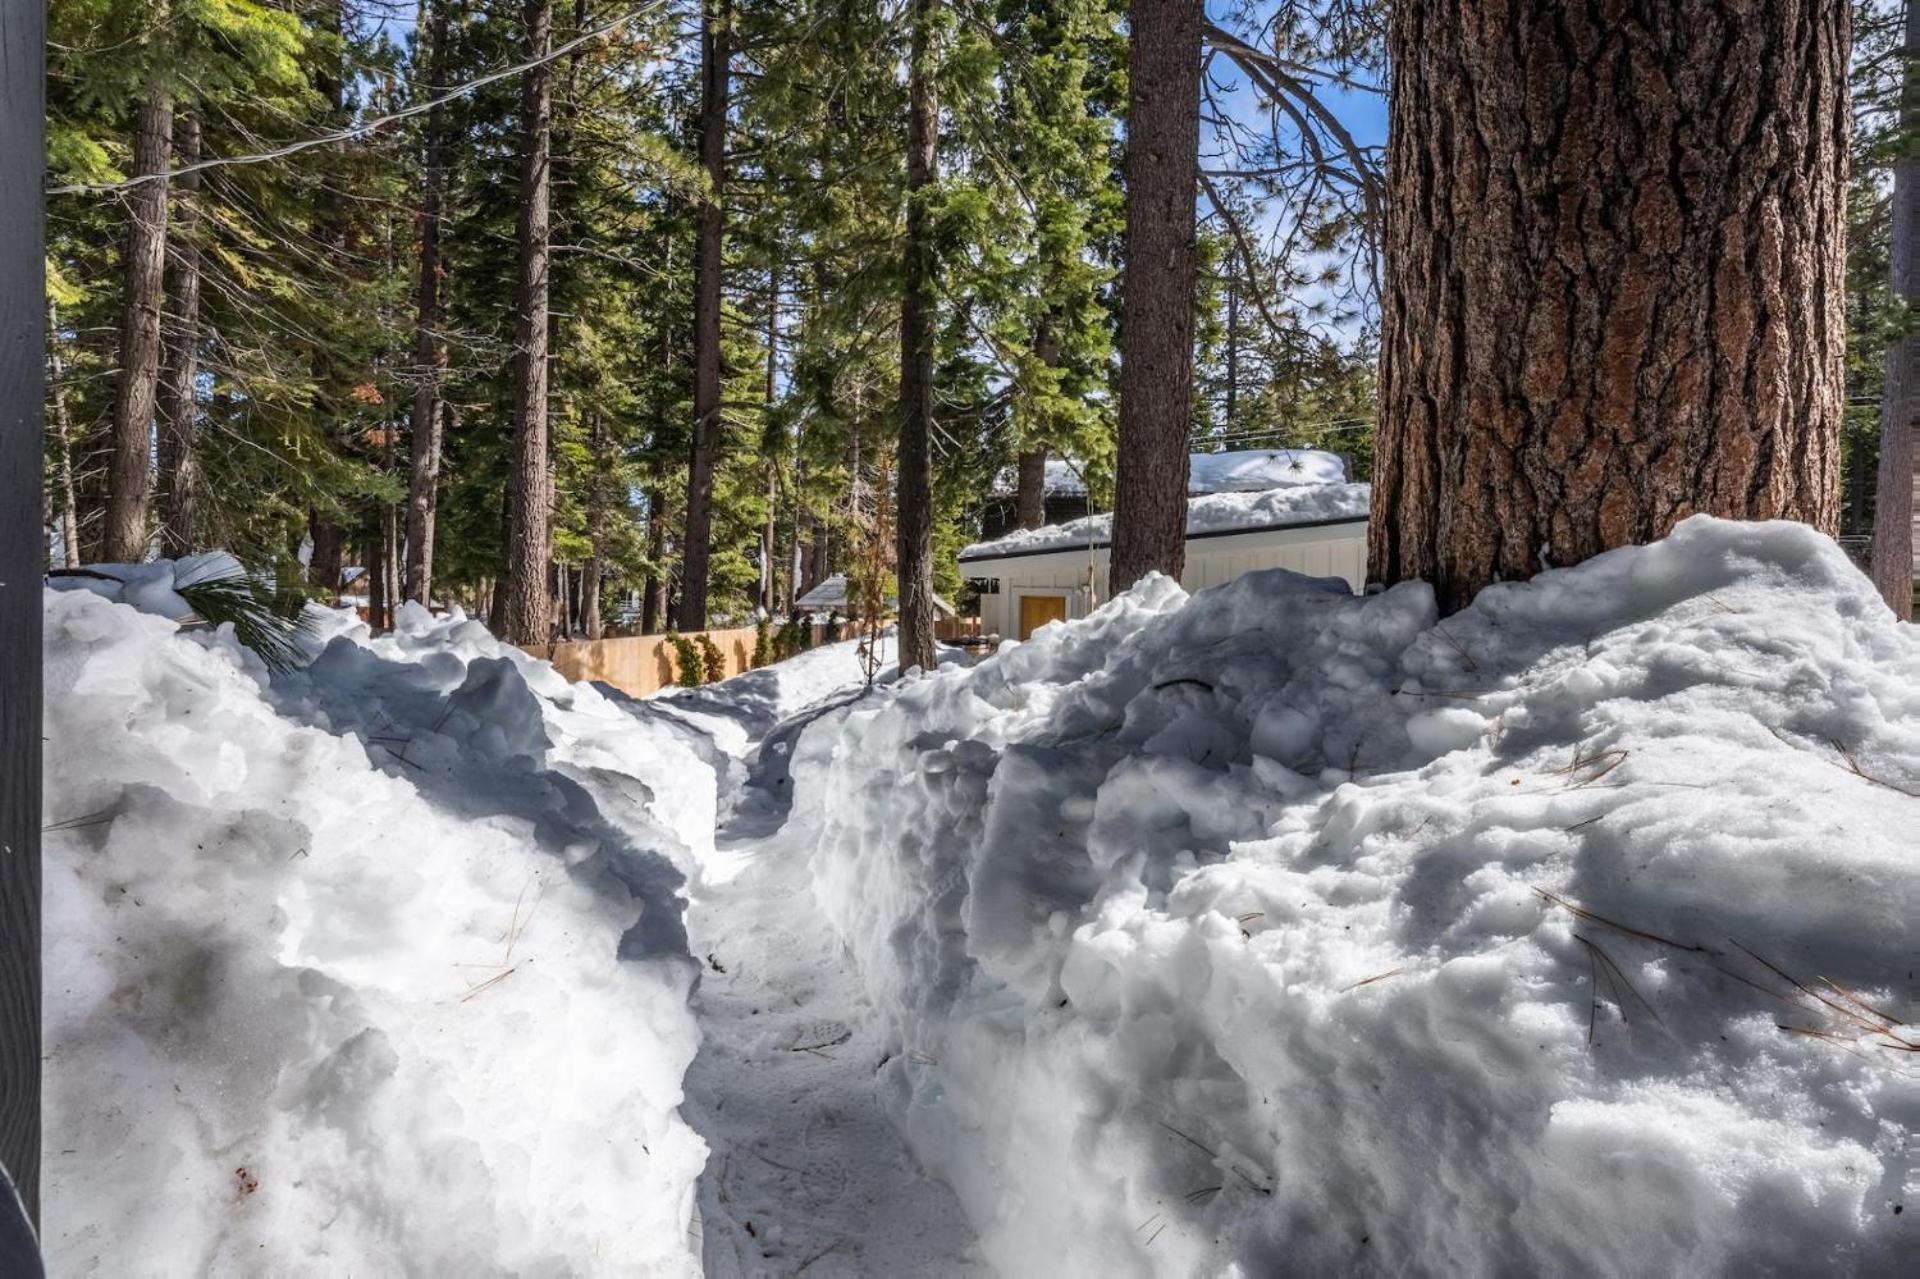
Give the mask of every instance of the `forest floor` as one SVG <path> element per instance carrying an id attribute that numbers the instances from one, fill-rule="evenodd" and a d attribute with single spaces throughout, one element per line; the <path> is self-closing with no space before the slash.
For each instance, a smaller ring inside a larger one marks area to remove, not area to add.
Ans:
<path id="1" fill-rule="evenodd" d="M 693 1003 L 702 1031 L 701 1047 L 687 1075 L 684 1115 L 710 1146 L 694 1223 L 708 1276 L 943 1275 L 989 1273 L 974 1255 L 974 1238 L 950 1189 L 921 1170 L 885 1110 L 877 1072 L 888 1054 L 851 962 L 814 902 L 806 853 L 783 842 L 785 770 L 754 760 L 779 711 L 742 684 L 738 699 L 715 690 L 673 699 L 737 761 L 722 798 L 715 848 L 686 914 L 690 950 L 705 968 Z M 857 685 L 825 684 L 796 690 L 829 707 L 852 695 Z M 782 719 L 769 752 L 783 755 L 807 712 Z"/>

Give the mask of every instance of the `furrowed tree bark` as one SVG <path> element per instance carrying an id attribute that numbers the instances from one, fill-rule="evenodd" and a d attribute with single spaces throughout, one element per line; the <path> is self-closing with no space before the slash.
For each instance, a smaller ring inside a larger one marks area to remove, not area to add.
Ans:
<path id="1" fill-rule="evenodd" d="M 42 988 L 41 826 L 72 814 L 42 814 L 42 548 L 38 527 L 43 469 L 46 332 L 42 187 L 44 168 L 44 6 L 37 4 L 0 5 L 0 226 L 6 229 L 0 240 L 0 654 L 0 857 L 0 1164 L 11 1175 L 29 1220 L 38 1222 L 41 1131 Z M 0 1224 L 0 1273 L 36 1274 L 38 1265 L 20 1232 Z M 0 1207 L 12 1225 L 13 1206 Z"/>
<path id="2" fill-rule="evenodd" d="M 192 552 L 197 504 L 197 354 L 199 339 L 200 248 L 197 237 L 199 173 L 188 173 L 178 179 L 179 194 L 168 239 L 173 261 L 173 285 L 169 292 L 171 322 L 164 331 L 164 368 L 158 394 L 159 426 L 159 461 L 162 484 L 161 555 L 177 559 Z M 178 120 L 178 157 L 182 166 L 197 164 L 202 143 L 199 112 L 188 110 Z"/>
<path id="3" fill-rule="evenodd" d="M 1116 595 L 1153 570 L 1178 578 L 1184 567 L 1189 438 L 1192 418 L 1196 191 L 1198 172 L 1202 7 L 1198 0 L 1134 0 L 1130 6 L 1129 101 L 1124 169 L 1126 238 L 1119 389 L 1119 444 L 1109 588 Z"/>
<path id="4" fill-rule="evenodd" d="M 901 362 L 900 376 L 901 418 L 897 491 L 898 662 L 902 671 L 917 666 L 928 671 L 935 667 L 934 611 L 932 585 L 932 481 L 931 426 L 933 414 L 932 345 L 934 250 L 930 237 L 927 204 L 937 172 L 937 105 L 933 76 L 929 7 L 934 0 L 910 0 L 909 96 L 904 271 L 900 326 Z"/>
<path id="5" fill-rule="evenodd" d="M 1920 441 L 1920 336 L 1908 332 L 1888 349 L 1881 417 L 1871 568 L 1874 583 L 1897 616 L 1910 620 L 1914 605 L 1916 566 L 1920 561 Z M 1910 308 L 1920 307 L 1920 152 L 1920 0 L 1908 0 L 1905 6 L 1904 69 L 1900 103 L 1901 153 L 1894 167 L 1891 248 L 1891 283 L 1893 294 Z"/>
<path id="6" fill-rule="evenodd" d="M 422 198 L 416 296 L 415 384 L 410 423 L 409 454 L 409 490 L 406 523 L 405 598 L 427 606 L 431 596 L 438 482 L 443 444 L 439 395 L 447 364 L 447 348 L 439 333 L 440 238 L 442 210 L 444 107 L 436 105 L 427 112 L 422 151 Z M 447 30 L 447 0 L 429 0 L 427 80 L 431 82 L 445 65 Z"/>
<path id="7" fill-rule="evenodd" d="M 682 557 L 682 580 L 678 624 L 683 633 L 706 630 L 713 484 L 720 439 L 722 367 L 721 326 L 727 119 L 730 72 L 729 0 L 703 0 L 701 42 L 702 105 L 699 129 L 700 161 L 710 184 L 700 203 L 696 232 L 693 413 Z"/>
<path id="8" fill-rule="evenodd" d="M 520 645 L 547 641 L 552 618 L 548 579 L 551 551 L 552 483 L 548 431 L 551 85 L 551 68 L 543 62 L 524 72 L 522 83 L 522 169 L 518 220 L 519 276 L 516 293 L 517 355 L 512 522 L 507 551 L 507 592 L 504 615 L 505 638 Z M 525 9 L 529 56 L 543 59 L 551 48 L 552 0 L 528 0 Z"/>
<path id="9" fill-rule="evenodd" d="M 144 558 L 148 547 L 151 488 L 150 450 L 161 364 L 161 328 L 168 194 L 166 178 L 138 184 L 125 194 L 128 222 L 124 262 L 119 374 L 110 430 L 109 492 L 102 553 L 109 562 L 136 562 Z M 136 114 L 133 166 L 134 175 L 165 174 L 170 164 L 172 115 L 170 99 L 163 86 L 152 84 Z"/>
<path id="10" fill-rule="evenodd" d="M 1849 15 L 1845 0 L 1795 0 L 1737 5 L 1720 0 L 1642 0 L 1604 8 L 1590 0 L 1406 0 L 1393 9 L 1388 33 L 1395 72 L 1390 110 L 1379 434 L 1370 531 L 1372 576 L 1383 581 L 1428 579 L 1446 611 L 1464 607 L 1483 586 L 1661 536 L 1690 514 L 1803 520 L 1831 533 L 1837 525 L 1839 434 L 1843 401 L 1845 213 Z"/>

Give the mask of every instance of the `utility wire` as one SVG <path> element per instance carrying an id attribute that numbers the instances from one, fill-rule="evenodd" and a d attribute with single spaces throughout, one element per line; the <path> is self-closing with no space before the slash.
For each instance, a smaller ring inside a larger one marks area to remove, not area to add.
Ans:
<path id="1" fill-rule="evenodd" d="M 263 152 L 240 156 L 211 158 L 163 173 L 145 174 L 117 182 L 75 183 L 47 189 L 47 195 L 111 193 L 129 190 L 148 182 L 164 181 L 208 169 L 273 161 L 314 148 L 353 139 L 463 97 L 488 84 L 519 75 L 556 60 L 575 49 L 663 6 L 667 0 L 651 0 L 551 50 L 547 55 L 484 74 L 437 97 L 384 116 L 365 120 L 349 127 L 303 139 Z"/>

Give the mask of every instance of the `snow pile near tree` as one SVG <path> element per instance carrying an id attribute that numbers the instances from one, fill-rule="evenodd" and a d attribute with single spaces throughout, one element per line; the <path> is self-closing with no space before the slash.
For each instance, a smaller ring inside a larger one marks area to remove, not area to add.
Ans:
<path id="1" fill-rule="evenodd" d="M 697 1047 L 678 890 L 684 865 L 711 844 L 713 768 L 666 719 L 565 681 L 462 619 L 405 610 L 399 635 L 372 641 L 346 614 L 326 614 L 307 669 L 274 679 L 226 633 L 195 630 L 100 599 L 92 587 L 46 594 L 46 1245 L 53 1273 L 585 1273 L 612 1268 L 679 1274 L 696 1270 L 689 1224 L 705 1146 L 678 1115 L 683 1075 Z"/>
<path id="2" fill-rule="evenodd" d="M 1350 520 L 1364 520 L 1368 514 L 1369 484 L 1326 483 L 1209 494 L 1188 499 L 1186 531 L 1189 536 Z M 959 554 L 962 561 L 1111 544 L 1112 513 L 1091 515 L 1061 524 L 1018 530 L 991 541 L 969 545 Z"/>
<path id="3" fill-rule="evenodd" d="M 1008 1273 L 1517 1273 L 1895 1272 L 1913 1256 L 1920 1095 L 1914 927 L 1920 916 L 1920 631 L 1896 623 L 1837 547 L 1808 528 L 1693 519 L 1661 543 L 1491 590 L 1444 623 L 1419 583 L 1367 598 L 1283 572 L 1256 574 L 1190 599 L 1163 578 L 970 670 L 945 670 L 822 719 L 799 740 L 790 839 L 812 858 L 817 900 L 849 949 L 893 1042 L 880 1078 L 918 1155 L 955 1187 L 993 1262 Z"/>
<path id="4" fill-rule="evenodd" d="M 88 566 L 83 575 L 62 576 L 53 580 L 55 590 L 88 592 L 113 601 L 128 603 L 142 611 L 181 622 L 194 618 L 194 608 L 174 589 L 178 585 L 243 576 L 246 570 L 227 552 L 216 551 L 193 555 L 176 560 L 159 560 L 133 564 L 102 563 Z"/>

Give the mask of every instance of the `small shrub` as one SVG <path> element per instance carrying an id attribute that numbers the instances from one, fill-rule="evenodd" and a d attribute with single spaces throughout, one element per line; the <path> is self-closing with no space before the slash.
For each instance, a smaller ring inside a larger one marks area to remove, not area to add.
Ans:
<path id="1" fill-rule="evenodd" d="M 669 632 L 666 637 L 667 642 L 673 648 L 675 656 L 676 682 L 682 687 L 697 688 L 702 684 L 703 666 L 700 653 L 693 641 L 677 632 Z"/>
<path id="2" fill-rule="evenodd" d="M 727 666 L 725 657 L 720 649 L 707 634 L 701 633 L 696 638 L 704 671 L 705 681 L 709 683 L 719 682 L 727 678 Z"/>
<path id="3" fill-rule="evenodd" d="M 755 640 L 750 666 L 760 668 L 775 660 L 773 634 L 767 618 L 763 616 L 756 619 Z"/>

